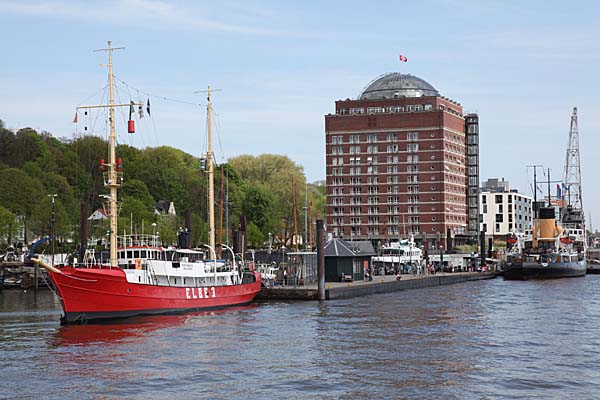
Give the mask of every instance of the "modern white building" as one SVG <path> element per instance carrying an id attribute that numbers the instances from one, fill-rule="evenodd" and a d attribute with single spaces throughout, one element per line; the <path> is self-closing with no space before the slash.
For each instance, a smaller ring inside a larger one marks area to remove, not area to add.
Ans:
<path id="1" fill-rule="evenodd" d="M 529 196 L 518 193 L 515 189 L 510 190 L 508 181 L 495 179 L 488 179 L 488 181 L 484 182 L 480 191 L 480 203 L 481 207 L 480 224 L 480 230 L 485 232 L 486 236 L 505 235 L 509 234 L 514 229 L 522 232 L 531 229 L 533 216 L 533 199 Z"/>

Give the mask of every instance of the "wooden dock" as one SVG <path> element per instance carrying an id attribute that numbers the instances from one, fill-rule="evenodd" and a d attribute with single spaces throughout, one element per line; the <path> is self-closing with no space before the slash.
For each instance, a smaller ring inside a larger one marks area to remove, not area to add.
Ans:
<path id="1" fill-rule="evenodd" d="M 465 272 L 463 273 L 440 273 L 433 275 L 416 275 L 404 274 L 399 281 L 392 275 L 374 277 L 373 281 L 363 281 L 326 283 L 325 295 L 327 300 L 342 299 L 414 289 L 447 285 L 457 283 L 487 279 L 492 279 L 498 276 L 499 272 Z M 263 288 L 256 299 L 269 300 L 318 300 L 318 292 L 316 284 L 307 286 L 276 286 Z"/>

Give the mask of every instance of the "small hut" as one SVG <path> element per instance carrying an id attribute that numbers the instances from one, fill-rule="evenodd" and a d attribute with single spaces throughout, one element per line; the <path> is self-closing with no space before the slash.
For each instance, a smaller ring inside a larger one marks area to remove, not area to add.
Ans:
<path id="1" fill-rule="evenodd" d="M 339 238 L 334 238 L 327 242 L 324 248 L 325 264 L 325 278 L 326 282 L 336 282 L 345 281 L 364 280 L 365 272 L 370 271 L 371 259 L 375 252 L 369 241 L 370 249 L 366 243 L 358 242 L 347 242 Z"/>

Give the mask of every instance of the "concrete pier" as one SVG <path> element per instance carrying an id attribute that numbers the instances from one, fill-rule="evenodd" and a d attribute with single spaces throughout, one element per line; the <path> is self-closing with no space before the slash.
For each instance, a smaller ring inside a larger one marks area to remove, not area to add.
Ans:
<path id="1" fill-rule="evenodd" d="M 376 276 L 373 281 L 338 282 L 326 284 L 325 295 L 326 300 L 341 299 L 413 289 L 446 285 L 463 282 L 487 279 L 492 279 L 500 274 L 496 272 L 466 272 L 464 273 L 441 273 L 423 276 L 404 274 L 400 280 L 396 280 L 396 276 Z M 262 289 L 257 298 L 265 300 L 318 300 L 318 294 L 317 285 L 311 285 L 302 287 L 276 286 Z"/>

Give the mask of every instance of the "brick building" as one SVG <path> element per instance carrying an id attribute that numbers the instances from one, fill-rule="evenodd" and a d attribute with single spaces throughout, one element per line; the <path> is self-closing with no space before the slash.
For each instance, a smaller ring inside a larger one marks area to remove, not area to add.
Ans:
<path id="1" fill-rule="evenodd" d="M 358 98 L 335 101 L 335 114 L 325 115 L 326 147 L 326 208 L 328 231 L 337 237 L 377 241 L 392 241 L 413 234 L 416 242 L 427 248 L 449 247 L 452 239 L 477 240 L 479 210 L 478 141 L 478 118 L 476 114 L 464 115 L 460 104 L 439 94 L 433 86 L 418 77 L 397 73 L 390 73 L 377 78 L 366 87 Z M 475 219 L 469 225 L 469 214 Z"/>

